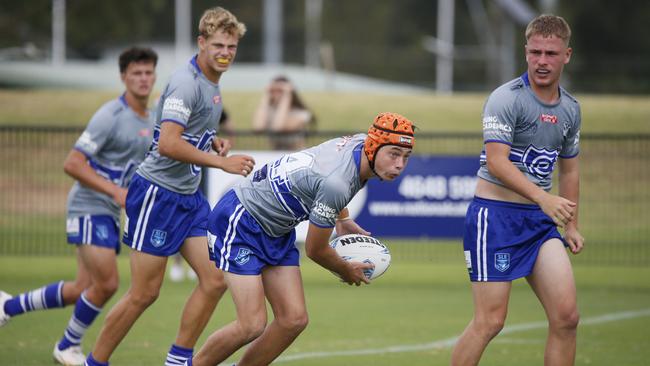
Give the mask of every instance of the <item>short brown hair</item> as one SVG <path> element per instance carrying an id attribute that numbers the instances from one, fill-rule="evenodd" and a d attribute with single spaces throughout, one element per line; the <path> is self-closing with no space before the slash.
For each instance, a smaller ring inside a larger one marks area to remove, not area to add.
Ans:
<path id="1" fill-rule="evenodd" d="M 137 63 L 142 62 L 149 63 L 153 63 L 154 67 L 157 65 L 158 57 L 155 51 L 150 48 L 131 47 L 125 50 L 120 54 L 118 63 L 119 65 L 120 73 L 124 73 L 127 69 L 129 65 L 134 62 Z"/>
<path id="2" fill-rule="evenodd" d="M 565 19 L 559 16 L 547 14 L 542 14 L 531 21 L 526 28 L 525 36 L 528 41 L 533 35 L 541 35 L 544 37 L 548 37 L 555 36 L 563 40 L 566 45 L 568 46 L 571 36 L 571 29 Z"/>
<path id="3" fill-rule="evenodd" d="M 216 32 L 221 31 L 239 38 L 243 37 L 246 31 L 246 27 L 243 23 L 239 22 L 233 14 L 227 10 L 221 7 L 215 7 L 205 11 L 202 16 L 199 23 L 199 34 L 205 38 L 208 38 Z"/>

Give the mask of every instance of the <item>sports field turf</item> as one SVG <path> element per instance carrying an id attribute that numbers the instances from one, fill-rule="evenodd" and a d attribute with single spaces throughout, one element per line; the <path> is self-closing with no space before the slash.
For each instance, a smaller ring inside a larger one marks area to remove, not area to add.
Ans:
<path id="1" fill-rule="evenodd" d="M 303 258 L 303 272 L 310 318 L 309 327 L 277 362 L 289 365 L 448 365 L 451 345 L 471 317 L 471 297 L 460 251 L 458 261 L 424 262 L 409 260 L 395 260 L 387 273 L 370 286 L 352 287 L 339 283 L 333 275 Z M 647 338 L 650 324 L 650 268 L 601 267 L 578 265 L 575 270 L 577 280 L 582 324 L 579 329 L 577 365 L 646 365 L 650 355 Z M 173 283 L 166 281 L 158 301 L 144 314 L 117 350 L 112 360 L 114 365 L 162 365 L 169 344 L 175 335 L 181 308 L 192 287 L 192 282 Z M 487 349 L 483 365 L 541 365 L 546 331 L 543 311 L 525 282 L 517 281 L 513 289 L 509 317 L 504 330 Z M 51 365 L 51 349 L 61 335 L 72 309 L 68 308 L 33 313 L 14 318 L 0 330 L 0 365 Z M 75 268 L 74 257 L 0 257 L 0 288 L 13 294 L 64 278 L 72 278 Z M 230 297 L 227 292 L 198 344 L 203 343 L 209 332 L 233 319 L 234 313 Z M 128 288 L 128 262 L 125 254 L 120 258 L 121 288 L 108 307 Z M 89 331 L 83 345 L 84 351 L 89 351 L 103 321 L 104 312 Z"/>

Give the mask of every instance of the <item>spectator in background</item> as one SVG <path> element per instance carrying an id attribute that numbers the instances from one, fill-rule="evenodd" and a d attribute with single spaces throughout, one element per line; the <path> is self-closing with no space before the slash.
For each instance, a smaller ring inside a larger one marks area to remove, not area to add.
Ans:
<path id="1" fill-rule="evenodd" d="M 271 84 L 267 88 L 254 115 L 253 130 L 257 132 L 265 132 L 269 134 L 271 146 L 275 150 L 286 150 L 295 151 L 305 148 L 305 136 L 307 131 L 314 128 L 316 121 L 315 117 L 302 101 L 289 79 L 284 76 L 278 76 L 272 80 Z"/>

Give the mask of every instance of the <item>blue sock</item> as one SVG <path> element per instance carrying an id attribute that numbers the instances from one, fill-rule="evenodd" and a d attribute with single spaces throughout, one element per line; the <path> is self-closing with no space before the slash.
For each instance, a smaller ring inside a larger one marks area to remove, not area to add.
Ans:
<path id="1" fill-rule="evenodd" d="M 92 353 L 90 353 L 87 357 L 85 364 L 85 366 L 109 366 L 109 362 L 104 363 L 96 361 L 92 356 Z"/>
<path id="2" fill-rule="evenodd" d="M 172 345 L 169 351 L 166 359 L 165 366 L 181 366 L 185 364 L 185 362 L 189 360 L 187 365 L 191 366 L 191 360 L 193 353 L 193 348 L 186 348 L 182 347 L 172 344 Z"/>
<path id="3" fill-rule="evenodd" d="M 63 336 L 58 345 L 59 350 L 64 350 L 71 346 L 79 345 L 87 329 L 92 323 L 101 311 L 101 307 L 94 306 L 86 297 L 86 292 L 84 291 L 76 302 L 75 308 Z"/>
<path id="4" fill-rule="evenodd" d="M 38 310 L 64 307 L 63 299 L 62 297 L 63 281 L 61 281 L 56 283 L 50 284 L 34 290 L 32 290 L 16 296 L 7 301 L 6 302 L 4 308 L 6 314 L 12 317 L 27 312 Z"/>

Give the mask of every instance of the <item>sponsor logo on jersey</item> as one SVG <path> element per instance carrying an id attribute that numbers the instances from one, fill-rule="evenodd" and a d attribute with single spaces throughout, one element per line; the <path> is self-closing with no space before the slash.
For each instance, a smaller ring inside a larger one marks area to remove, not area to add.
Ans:
<path id="1" fill-rule="evenodd" d="M 250 260 L 250 256 L 251 250 L 247 248 L 239 248 L 239 250 L 235 259 L 234 259 L 237 264 L 240 265 L 246 264 Z"/>
<path id="2" fill-rule="evenodd" d="M 182 99 L 174 97 L 170 97 L 165 100 L 163 108 L 163 112 L 174 112 L 180 114 L 184 121 L 188 119 L 190 115 L 191 110 L 184 105 L 184 101 Z"/>
<path id="3" fill-rule="evenodd" d="M 321 216 L 327 219 L 331 219 L 336 218 L 338 214 L 335 210 L 329 206 L 319 201 L 315 201 L 317 202 L 314 202 L 313 211 L 320 216 Z"/>
<path id="4" fill-rule="evenodd" d="M 483 129 L 486 130 L 490 130 L 501 131 L 509 133 L 513 132 L 512 131 L 512 127 L 506 124 L 500 123 L 498 120 L 497 116 L 485 116 L 482 121 L 483 123 Z"/>
<path id="5" fill-rule="evenodd" d="M 151 236 L 151 242 L 154 247 L 161 247 L 165 242 L 167 233 L 164 231 L 158 229 L 154 229 Z"/>
<path id="6" fill-rule="evenodd" d="M 150 129 L 146 128 L 139 130 L 138 135 L 142 137 L 145 137 L 150 135 Z"/>
<path id="7" fill-rule="evenodd" d="M 84 131 L 77 141 L 77 145 L 83 150 L 91 154 L 95 153 L 97 149 L 97 143 L 92 140 L 92 137 L 89 132 L 85 131 Z"/>
<path id="8" fill-rule="evenodd" d="M 495 253 L 495 267 L 498 271 L 503 272 L 507 270 L 510 266 L 510 253 Z"/>
<path id="9" fill-rule="evenodd" d="M 541 122 L 549 123 L 553 124 L 557 124 L 558 120 L 558 117 L 554 115 L 542 113 L 540 117 Z"/>

